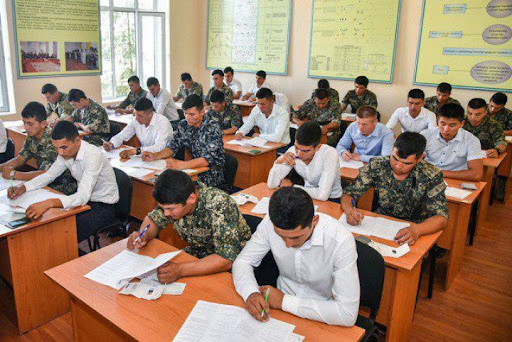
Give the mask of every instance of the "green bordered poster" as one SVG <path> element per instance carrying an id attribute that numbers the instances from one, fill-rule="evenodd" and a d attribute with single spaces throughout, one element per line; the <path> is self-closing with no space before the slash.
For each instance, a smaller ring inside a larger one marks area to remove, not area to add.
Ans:
<path id="1" fill-rule="evenodd" d="M 512 27 L 512 0 L 478 0 L 466 1 L 426 0 L 423 4 L 421 30 L 418 46 L 414 84 L 436 86 L 441 82 L 447 82 L 457 88 L 510 91 L 512 87 Z"/>
<path id="2" fill-rule="evenodd" d="M 13 0 L 15 38 L 18 78 L 78 75 L 94 75 L 101 74 L 101 58 L 99 10 L 99 0 L 82 0 L 78 1 L 64 0 Z"/>
<path id="3" fill-rule="evenodd" d="M 308 77 L 351 80 L 361 75 L 367 76 L 372 82 L 390 83 L 392 82 L 401 0 L 313 0 L 309 56 Z"/>
<path id="4" fill-rule="evenodd" d="M 289 32 L 290 32 L 292 0 L 208 0 L 207 50 L 206 69 L 222 69 L 229 65 L 237 71 L 246 72 L 255 72 L 259 70 L 264 70 L 270 74 L 286 75 L 288 66 Z"/>

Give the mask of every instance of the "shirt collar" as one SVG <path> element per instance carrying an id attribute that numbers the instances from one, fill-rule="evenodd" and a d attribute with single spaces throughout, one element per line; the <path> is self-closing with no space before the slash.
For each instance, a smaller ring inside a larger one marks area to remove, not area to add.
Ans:
<path id="1" fill-rule="evenodd" d="M 81 144 L 79 150 L 76 156 L 75 160 L 83 160 L 86 153 L 87 146 L 86 148 L 87 141 L 86 143 L 83 139 L 81 142 Z"/>
<path id="2" fill-rule="evenodd" d="M 454 138 L 448 142 L 441 136 L 440 130 L 441 129 L 437 128 L 437 139 L 445 143 L 449 143 L 454 141 L 458 141 L 459 142 L 463 140 L 463 135 L 464 133 L 460 131 L 463 131 L 463 128 L 460 128 Z"/>

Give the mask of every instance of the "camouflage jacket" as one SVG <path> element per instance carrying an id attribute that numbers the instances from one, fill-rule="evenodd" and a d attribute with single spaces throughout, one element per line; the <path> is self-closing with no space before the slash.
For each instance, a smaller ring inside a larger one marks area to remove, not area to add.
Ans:
<path id="1" fill-rule="evenodd" d="M 130 105 L 134 106 L 135 102 L 140 99 L 145 98 L 147 94 L 147 91 L 141 88 L 138 94 L 136 94 L 132 91 L 130 91 L 125 100 L 118 104 L 120 108 L 124 109 Z"/>
<path id="2" fill-rule="evenodd" d="M 234 94 L 231 88 L 230 89 L 227 85 L 223 84 L 223 86 L 220 90 L 219 88 L 218 90 L 222 91 L 225 95 L 225 100 L 227 104 L 231 104 L 232 103 Z M 215 89 L 216 91 L 217 89 L 214 85 L 214 87 L 210 88 L 206 96 L 205 101 L 209 103 L 211 95 Z"/>
<path id="3" fill-rule="evenodd" d="M 203 90 L 202 85 L 197 82 L 193 82 L 192 87 L 189 89 L 186 88 L 184 84 L 180 84 L 176 93 L 177 100 L 181 99 L 185 100 L 189 95 L 194 94 L 195 94 L 203 98 Z"/>
<path id="4" fill-rule="evenodd" d="M 350 104 L 352 113 L 356 113 L 358 108 L 364 105 L 369 105 L 377 109 L 378 104 L 376 95 L 368 89 L 362 94 L 364 95 L 358 96 L 355 91 L 356 90 L 351 90 L 347 92 L 341 103 L 343 110 Z"/>
<path id="5" fill-rule="evenodd" d="M 340 127 L 342 118 L 341 110 L 339 102 L 332 100 L 330 100 L 326 107 L 322 109 L 318 107 L 313 99 L 309 99 L 298 110 L 294 112 L 293 117 L 302 120 L 306 119 L 317 122 L 323 125 L 327 124 L 331 122 L 336 122 Z M 336 144 L 340 140 L 341 134 L 339 129 L 332 132 L 327 138 L 327 143 L 332 146 Z"/>
<path id="6" fill-rule="evenodd" d="M 436 96 L 432 96 L 425 99 L 425 102 L 424 107 L 437 115 L 440 108 L 439 103 Z M 459 101 L 453 98 L 449 97 L 446 103 L 453 103 L 458 104 L 460 105 Z"/>
<path id="7" fill-rule="evenodd" d="M 218 112 L 211 109 L 208 111 L 208 115 L 211 120 L 219 123 L 222 130 L 230 129 L 234 126 L 240 128 L 243 124 L 240 108 L 236 105 L 232 104 L 226 104 L 225 110 L 222 112 Z"/>
<path id="8" fill-rule="evenodd" d="M 109 139 L 110 125 L 107 112 L 103 107 L 91 99 L 90 100 L 90 104 L 82 110 L 77 109 L 73 112 L 72 119 L 74 123 L 78 122 L 87 126 L 92 132 L 92 133 L 83 137 L 85 141 L 97 146 L 101 146 L 103 143 L 102 139 L 107 140 Z"/>
<path id="9" fill-rule="evenodd" d="M 492 118 L 500 123 L 501 123 L 503 130 L 512 130 L 512 110 L 508 109 L 504 107 L 497 113 L 492 116 Z"/>
<path id="10" fill-rule="evenodd" d="M 333 88 L 328 88 L 329 98 L 332 100 L 336 100 L 334 101 L 339 102 L 339 95 L 338 91 Z M 314 99 L 315 95 L 315 91 L 313 91 L 311 97 L 311 99 Z"/>
<path id="11" fill-rule="evenodd" d="M 470 122 L 466 118 L 465 124 L 463 128 L 467 131 L 471 133 L 479 139 L 481 144 L 482 149 L 486 150 L 490 149 L 495 148 L 499 145 L 507 145 L 501 124 L 487 115 L 483 120 L 479 126 L 472 126 Z"/>
<path id="12" fill-rule="evenodd" d="M 60 119 L 64 119 L 72 115 L 74 110 L 75 110 L 73 106 L 67 101 L 67 96 L 69 96 L 65 93 L 60 92 L 59 98 L 55 104 L 49 103 L 48 103 L 46 108 L 47 116 L 48 118 L 52 113 L 56 113 L 56 114 Z"/>

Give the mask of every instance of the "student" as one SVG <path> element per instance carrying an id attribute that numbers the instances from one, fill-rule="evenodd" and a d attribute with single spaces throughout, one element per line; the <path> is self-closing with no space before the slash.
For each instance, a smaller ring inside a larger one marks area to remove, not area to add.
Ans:
<path id="1" fill-rule="evenodd" d="M 76 89 L 71 89 L 68 95 L 68 100 L 75 109 L 71 116 L 65 119 L 74 123 L 77 128 L 82 130 L 89 135 L 84 136 L 85 141 L 96 146 L 101 146 L 104 140 L 108 139 L 110 131 L 110 125 L 107 112 L 102 106 L 86 96 L 82 90 Z"/>
<path id="2" fill-rule="evenodd" d="M 492 118 L 501 123 L 505 135 L 509 136 L 512 135 L 512 110 L 505 108 L 508 99 L 506 94 L 502 93 L 503 92 L 498 92 L 493 95 L 490 100 L 489 105 L 489 111 Z"/>
<path id="3" fill-rule="evenodd" d="M 166 117 L 154 113 L 152 102 L 146 98 L 142 98 L 135 103 L 134 110 L 134 118 L 120 133 L 111 138 L 109 142 L 104 143 L 103 146 L 107 151 L 120 147 L 124 141 L 129 141 L 135 134 L 142 146 L 134 149 L 126 149 L 120 152 L 120 158 L 128 158 L 133 155 L 141 155 L 143 151 L 155 152 L 159 152 L 164 149 L 171 138 L 173 134 L 173 128 L 169 121 Z"/>
<path id="4" fill-rule="evenodd" d="M 240 140 L 252 130 L 254 126 L 258 126 L 260 133 L 253 134 L 253 137 L 258 136 L 266 140 L 273 142 L 280 142 L 286 144 L 290 144 L 289 125 L 289 113 L 285 110 L 275 104 L 274 96 L 271 90 L 267 88 L 261 88 L 256 92 L 257 104 L 252 110 L 246 121 L 235 134 L 236 139 Z"/>
<path id="5" fill-rule="evenodd" d="M 157 78 L 153 77 L 149 77 L 147 81 L 147 85 L 149 91 L 146 96 L 153 104 L 153 108 L 155 109 L 155 113 L 163 115 L 170 121 L 174 128 L 178 124 L 179 120 L 179 115 L 175 104 L 170 93 L 166 90 L 161 87 Z"/>
<path id="6" fill-rule="evenodd" d="M 204 167 L 208 167 L 209 170 L 198 175 L 198 180 L 208 186 L 218 186 L 224 183 L 224 179 L 223 170 L 225 161 L 223 140 L 222 139 L 222 132 L 217 122 L 211 121 L 208 117 L 204 115 L 203 100 L 197 95 L 193 94 L 188 96 L 184 102 L 182 107 L 185 113 L 185 119 L 180 122 L 176 131 L 175 131 L 166 148 L 159 152 L 154 152 L 146 151 L 142 153 L 143 160 L 148 161 L 171 158 L 167 162 L 167 167 L 173 169 L 179 170 Z M 186 161 L 179 160 L 173 158 L 176 154 L 184 150 L 187 147 L 193 159 Z"/>
<path id="7" fill-rule="evenodd" d="M 235 99 L 239 99 L 242 93 L 242 85 L 240 81 L 234 78 L 234 71 L 232 67 L 229 66 L 224 69 L 224 73 L 225 83 L 233 92 L 233 98 Z"/>
<path id="8" fill-rule="evenodd" d="M 428 128 L 436 128 L 436 116 L 434 113 L 423 107 L 425 95 L 421 89 L 413 89 L 408 92 L 407 107 L 400 107 L 395 111 L 386 125 L 389 128 L 393 130 L 397 123 L 400 123 L 402 132 L 414 132 L 419 133 Z"/>
<path id="9" fill-rule="evenodd" d="M 115 209 L 114 205 L 119 199 L 119 193 L 113 168 L 99 148 L 81 139 L 77 129 L 73 124 L 67 121 L 59 121 L 55 126 L 51 134 L 52 142 L 59 155 L 50 168 L 45 172 L 20 186 L 9 189 L 8 194 L 10 198 L 17 198 L 27 192 L 28 197 L 31 191 L 43 188 L 51 183 L 68 169 L 73 177 L 78 181 L 78 187 L 77 192 L 61 199 L 50 199 L 30 205 L 26 212 L 27 217 L 33 220 L 37 220 L 50 208 L 62 208 L 66 209 L 87 204 L 91 209 L 76 215 L 78 242 L 85 240 L 98 229 L 115 223 Z"/>
<path id="10" fill-rule="evenodd" d="M 233 262 L 251 236 L 251 232 L 236 203 L 229 195 L 219 189 L 208 187 L 199 181 L 196 185 L 185 172 L 174 170 L 165 170 L 156 180 L 152 194 L 157 203 L 157 207 L 144 218 L 140 229 L 141 233 L 148 226 L 147 231 L 137 240 L 139 232 L 132 233 L 127 242 L 127 249 L 143 248 L 149 241 L 157 236 L 159 230 L 165 228 L 172 223 L 172 229 L 189 245 L 183 250 L 200 259 L 183 263 L 175 263 L 170 261 L 158 268 L 158 278 L 161 283 L 168 284 L 184 277 L 206 275 L 230 270 Z"/>
<path id="11" fill-rule="evenodd" d="M 140 83 L 140 79 L 135 75 L 128 78 L 128 83 L 130 91 L 126 98 L 121 102 L 117 105 L 111 105 L 106 107 L 109 109 L 113 109 L 116 113 L 121 114 L 130 114 L 134 112 L 134 109 L 132 108 L 127 109 L 128 105 L 133 107 L 138 100 L 146 97 L 148 92 L 141 87 Z"/>
<path id="12" fill-rule="evenodd" d="M 482 149 L 486 151 L 486 157 L 491 158 L 496 158 L 506 150 L 506 142 L 501 124 L 492 118 L 488 112 L 488 106 L 484 99 L 480 98 L 474 98 L 469 101 L 467 108 L 467 119 L 463 127 L 467 131 L 477 137 L 480 141 Z"/>
<path id="13" fill-rule="evenodd" d="M 312 199 L 303 189 L 287 187 L 278 190 L 272 195 L 269 205 L 269 213 L 263 220 L 234 262 L 232 272 L 235 289 L 245 302 L 249 313 L 256 319 L 263 322 L 268 321 L 273 309 L 285 311 L 297 316 L 333 325 L 350 326 L 354 325 L 358 316 L 360 292 L 355 241 L 350 232 L 342 227 L 337 220 L 325 214 L 315 212 Z M 277 280 L 277 288 L 270 286 L 258 286 L 254 274 L 254 270 L 270 250 L 272 252 L 280 274 Z M 268 302 L 263 298 L 268 291 Z"/>
<path id="14" fill-rule="evenodd" d="M 8 161 L 12 156 L 7 155 L 6 151 L 7 149 L 7 144 L 8 140 L 7 136 L 7 132 L 4 125 L 2 120 L 0 118 L 0 163 L 4 163 Z"/>
<path id="15" fill-rule="evenodd" d="M 356 122 L 351 123 L 340 140 L 336 148 L 340 156 L 345 160 L 355 160 L 367 162 L 372 158 L 378 156 L 390 156 L 393 146 L 393 132 L 383 124 L 378 122 L 376 108 L 366 105 L 359 108 L 356 114 Z M 355 147 L 354 152 L 349 152 L 353 143 Z"/>
<path id="16" fill-rule="evenodd" d="M 461 104 L 457 100 L 451 97 L 452 86 L 448 83 L 443 82 L 438 85 L 436 92 L 436 96 L 429 97 L 425 101 L 424 107 L 437 115 L 440 108 L 444 105 L 450 103 Z"/>
<path id="17" fill-rule="evenodd" d="M 211 120 L 219 123 L 223 134 L 226 135 L 234 134 L 243 124 L 240 108 L 234 104 L 227 104 L 225 100 L 225 95 L 222 91 L 214 90 L 210 98 L 210 102 L 211 104 L 210 109 L 207 114 Z"/>
<path id="18" fill-rule="evenodd" d="M 480 141 L 472 134 L 462 128 L 465 124 L 464 115 L 464 109 L 459 105 L 452 102 L 441 107 L 438 112 L 438 127 L 420 132 L 427 140 L 427 145 L 425 151 L 425 160 L 441 169 L 445 177 L 471 181 L 480 181 L 483 174 L 483 159 L 486 155 L 482 153 Z"/>
<path id="19" fill-rule="evenodd" d="M 65 119 L 72 115 L 74 110 L 73 106 L 68 102 L 68 94 L 58 91 L 57 87 L 53 84 L 47 83 L 42 88 L 41 92 L 45 98 L 47 102 L 46 113 L 48 115 L 46 119 L 48 123 L 53 125 L 57 120 L 61 119 Z"/>
<path id="20" fill-rule="evenodd" d="M 173 100 L 176 102 L 182 99 L 185 101 L 188 95 L 195 94 L 203 98 L 203 89 L 200 83 L 194 81 L 189 73 L 181 73 L 181 83 L 177 91 L 176 96 L 173 97 Z"/>
<path id="21" fill-rule="evenodd" d="M 230 87 L 229 87 L 225 84 L 223 80 L 224 78 L 224 74 L 222 70 L 218 69 L 217 69 L 212 72 L 212 78 L 214 85 L 213 87 L 209 89 L 208 93 L 205 98 L 205 106 L 210 104 L 210 98 L 213 92 L 213 91 L 217 90 L 222 91 L 225 95 L 225 99 L 226 103 L 231 104 L 233 100 L 233 92 Z"/>
<path id="22" fill-rule="evenodd" d="M 47 124 L 46 118 L 47 114 L 44 106 L 38 102 L 30 102 L 24 108 L 21 113 L 22 118 L 27 135 L 25 142 L 17 157 L 0 165 L 0 170 L 4 178 L 27 181 L 32 179 L 48 170 L 57 158 L 57 153 L 51 139 L 51 131 Z M 76 192 L 77 186 L 76 180 L 72 177 L 70 172 L 67 169 L 63 174 L 55 179 L 49 186 L 49 187 L 67 195 L 70 195 Z M 34 157 L 37 167 L 36 171 L 21 172 L 16 170 L 26 165 L 28 161 Z"/>
<path id="23" fill-rule="evenodd" d="M 319 88 L 315 90 L 314 98 L 306 101 L 293 115 L 292 122 L 300 126 L 306 121 L 314 121 L 322 125 L 322 133 L 325 134 L 332 132 L 332 134 L 327 136 L 327 143 L 331 146 L 336 146 L 341 136 L 340 128 L 341 122 L 341 110 L 338 102 L 332 99 L 326 89 Z"/>
<path id="24" fill-rule="evenodd" d="M 424 161 L 426 140 L 421 134 L 412 132 L 405 132 L 398 136 L 394 144 L 393 152 L 390 157 L 382 157 L 372 158 L 368 164 L 360 170 L 360 174 L 351 185 L 345 188 L 341 202 L 342 210 L 346 214 L 348 223 L 352 225 L 358 225 L 365 216 L 357 210 L 353 203 L 358 201 L 370 187 L 374 187 L 377 203 L 376 213 L 413 222 L 418 224 L 401 229 L 394 238 L 400 244 L 406 243 L 412 246 L 420 236 L 434 233 L 444 228 L 448 221 L 448 209 L 445 194 L 446 187 L 442 172 L 436 167 Z"/>
<path id="25" fill-rule="evenodd" d="M 339 102 L 339 94 L 337 90 L 333 88 L 331 88 L 328 80 L 326 79 L 320 79 L 317 84 L 317 89 L 326 89 L 328 92 L 329 99 Z M 315 96 L 316 89 L 312 94 L 311 96 L 312 100 Z"/>
<path id="26" fill-rule="evenodd" d="M 340 167 L 340 163 L 336 149 L 330 146 L 320 143 L 322 133 L 319 125 L 314 122 L 307 122 L 300 126 L 295 137 L 295 145 L 289 148 L 287 152 L 279 157 L 275 162 L 269 173 L 267 183 L 269 188 L 273 189 L 277 187 L 292 186 L 303 188 L 313 199 L 324 201 L 329 200 L 338 201 L 342 194 Z M 305 181 L 305 186 L 294 185 L 287 177 L 293 168 Z"/>
<path id="27" fill-rule="evenodd" d="M 343 112 L 349 104 L 351 107 L 351 113 L 356 113 L 358 109 L 362 106 L 371 106 L 377 109 L 378 104 L 376 95 L 368 89 L 369 79 L 365 76 L 358 76 L 355 80 L 355 89 L 347 92 L 341 103 L 341 111 Z"/>
<path id="28" fill-rule="evenodd" d="M 271 89 L 270 84 L 266 82 L 266 72 L 262 70 L 259 70 L 256 74 L 256 79 L 255 83 L 252 84 L 248 91 L 242 98 L 242 100 L 250 100 L 256 98 L 256 95 L 258 91 L 262 88 L 266 88 Z"/>

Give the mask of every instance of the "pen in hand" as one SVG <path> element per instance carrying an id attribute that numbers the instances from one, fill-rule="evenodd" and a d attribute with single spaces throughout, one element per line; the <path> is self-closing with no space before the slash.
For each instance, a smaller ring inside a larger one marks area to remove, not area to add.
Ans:
<path id="1" fill-rule="evenodd" d="M 264 299 L 266 303 L 267 302 L 268 302 L 269 293 L 270 291 L 270 287 L 267 287 L 267 288 Z M 261 316 L 263 317 L 265 313 L 265 311 L 266 310 L 262 309 Z"/>
<path id="2" fill-rule="evenodd" d="M 360 217 L 361 216 L 359 212 L 357 212 L 357 211 L 356 207 L 357 208 L 355 200 L 352 198 L 351 202 L 354 210 L 355 210 L 358 217 Z M 358 224 L 360 224 L 360 221 L 362 220 L 358 220 Z"/>
<path id="3" fill-rule="evenodd" d="M 134 244 L 142 237 L 150 226 L 149 223 L 137 237 L 134 241 Z"/>

